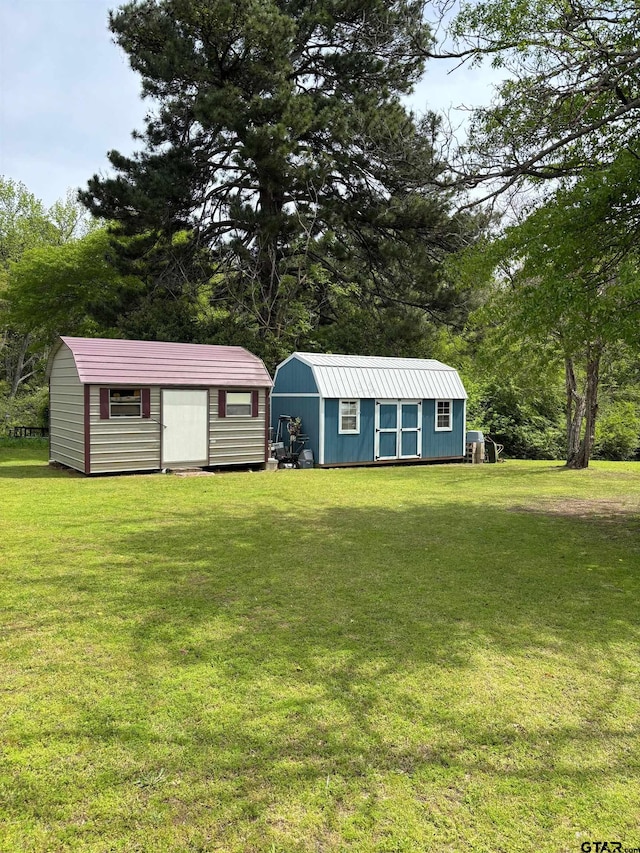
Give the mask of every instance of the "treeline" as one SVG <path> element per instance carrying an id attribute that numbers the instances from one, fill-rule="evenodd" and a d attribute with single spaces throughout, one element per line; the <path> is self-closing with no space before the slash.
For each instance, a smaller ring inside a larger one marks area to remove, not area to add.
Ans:
<path id="1" fill-rule="evenodd" d="M 470 394 L 469 423 L 495 436 L 512 456 L 565 459 L 570 467 L 585 467 L 592 455 L 613 459 L 637 458 L 640 439 L 638 388 L 640 149 L 637 138 L 639 58 L 632 39 L 640 14 L 631 0 L 610 0 L 608 12 L 596 1 L 551 2 L 524 7 L 513 0 L 491 0 L 460 7 L 445 41 L 436 46 L 425 15 L 433 5 L 408 2 L 222 3 L 193 0 L 137 0 L 111 14 L 110 25 L 152 105 L 134 157 L 111 152 L 112 177 L 93 177 L 85 190 L 48 210 L 24 187 L 4 178 L 0 184 L 0 417 L 6 426 L 47 417 L 43 375 L 46 353 L 57 333 L 243 345 L 262 357 L 270 369 L 294 349 L 437 358 L 460 368 Z M 474 113 L 464 145 L 457 150 L 437 114 L 417 116 L 405 108 L 406 96 L 438 55 L 473 62 L 488 56 L 509 71 L 491 106 Z"/>

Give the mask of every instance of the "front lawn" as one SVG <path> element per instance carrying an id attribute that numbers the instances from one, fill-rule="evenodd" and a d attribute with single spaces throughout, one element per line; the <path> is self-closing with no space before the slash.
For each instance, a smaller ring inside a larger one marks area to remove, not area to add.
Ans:
<path id="1" fill-rule="evenodd" d="M 326 470 L 185 477 L 154 475 L 89 478 L 47 468 L 44 444 L 6 441 L 0 448 L 0 560 L 2 564 L 0 643 L 0 851 L 204 851 L 285 853 L 427 851 L 578 851 L 585 841 L 607 840 L 640 847 L 640 524 L 640 464 L 597 463 L 584 472 L 570 472 L 553 463 Z"/>

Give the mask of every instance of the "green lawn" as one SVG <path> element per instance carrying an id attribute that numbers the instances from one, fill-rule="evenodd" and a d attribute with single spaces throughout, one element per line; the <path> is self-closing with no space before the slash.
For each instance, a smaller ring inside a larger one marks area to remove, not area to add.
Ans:
<path id="1" fill-rule="evenodd" d="M 584 841 L 607 840 L 640 847 L 640 464 L 600 463 L 578 473 L 551 463 L 238 473 L 203 477 L 127 476 L 92 479 L 48 468 L 43 444 L 5 443 L 0 449 L 1 656 L 0 661 L 0 851 L 266 851 L 272 853 L 347 851 L 578 851 Z"/>

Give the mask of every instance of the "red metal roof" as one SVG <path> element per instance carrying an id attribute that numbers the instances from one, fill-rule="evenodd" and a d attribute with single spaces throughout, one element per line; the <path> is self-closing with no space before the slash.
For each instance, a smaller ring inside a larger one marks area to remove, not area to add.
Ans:
<path id="1" fill-rule="evenodd" d="M 135 384 L 173 386 L 208 386 L 241 388 L 246 387 L 271 387 L 272 381 L 262 361 L 242 347 L 90 338 L 62 337 L 61 341 L 72 351 L 80 379 L 83 384 Z"/>

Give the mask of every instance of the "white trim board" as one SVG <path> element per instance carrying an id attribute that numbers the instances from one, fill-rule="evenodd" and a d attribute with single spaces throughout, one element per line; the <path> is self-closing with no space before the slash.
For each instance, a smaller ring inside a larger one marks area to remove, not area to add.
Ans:
<path id="1" fill-rule="evenodd" d="M 279 392 L 277 393 L 273 393 L 270 395 L 272 398 L 277 397 L 282 397 L 305 398 L 319 398 L 321 394 L 317 393 L 293 393 Z"/>
<path id="2" fill-rule="evenodd" d="M 325 458 L 325 425 L 326 421 L 325 414 L 325 402 L 324 398 L 320 397 L 318 409 L 319 411 L 319 457 L 318 464 L 324 464 Z"/>

